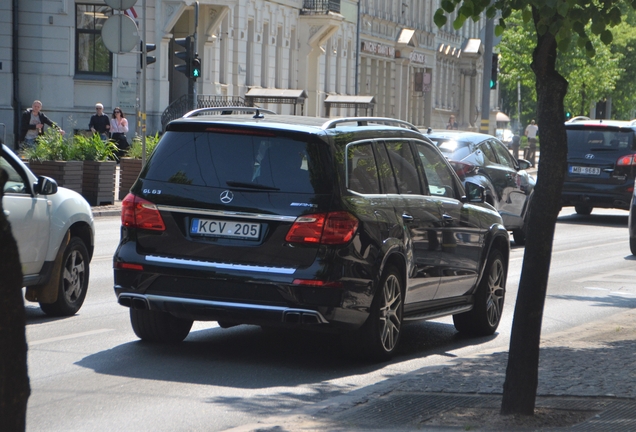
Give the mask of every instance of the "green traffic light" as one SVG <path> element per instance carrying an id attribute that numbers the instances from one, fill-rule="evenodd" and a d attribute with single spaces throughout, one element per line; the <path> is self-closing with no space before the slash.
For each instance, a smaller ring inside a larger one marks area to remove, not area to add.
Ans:
<path id="1" fill-rule="evenodd" d="M 199 77 L 200 75 L 200 73 L 198 69 L 194 69 L 196 70 L 193 70 L 193 77 Z"/>

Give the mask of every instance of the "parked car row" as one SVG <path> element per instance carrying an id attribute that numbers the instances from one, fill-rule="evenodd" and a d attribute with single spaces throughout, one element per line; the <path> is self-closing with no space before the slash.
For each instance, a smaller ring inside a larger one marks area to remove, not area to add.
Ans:
<path id="1" fill-rule="evenodd" d="M 536 181 L 526 170 L 531 167 L 530 162 L 523 159 L 516 160 L 504 144 L 498 139 L 490 135 L 466 131 L 448 130 L 433 130 L 427 135 L 448 159 L 465 186 L 470 183 L 484 187 L 486 194 L 485 200 L 495 208 L 502 216 L 504 225 L 512 234 L 516 245 L 525 245 L 527 216 Z"/>

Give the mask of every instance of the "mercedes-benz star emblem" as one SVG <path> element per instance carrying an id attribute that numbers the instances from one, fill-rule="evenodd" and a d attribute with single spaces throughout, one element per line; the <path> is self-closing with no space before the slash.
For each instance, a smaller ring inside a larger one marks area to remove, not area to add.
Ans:
<path id="1" fill-rule="evenodd" d="M 220 194 L 220 198 L 221 202 L 226 204 L 230 203 L 233 199 L 233 193 L 227 189 Z"/>
<path id="2" fill-rule="evenodd" d="M 585 157 L 587 159 L 593 159 L 595 158 L 594 154 L 586 154 Z"/>

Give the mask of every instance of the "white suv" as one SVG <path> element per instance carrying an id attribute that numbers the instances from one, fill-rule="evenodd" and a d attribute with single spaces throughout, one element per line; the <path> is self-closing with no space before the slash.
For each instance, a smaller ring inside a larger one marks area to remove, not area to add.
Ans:
<path id="1" fill-rule="evenodd" d="M 69 316 L 75 314 L 83 304 L 86 295 L 89 279 L 89 267 L 94 247 L 94 225 L 92 211 L 87 201 L 78 193 L 58 186 L 54 179 L 34 175 L 27 166 L 6 146 L 2 145 L 0 156 L 0 167 L 8 173 L 8 181 L 4 186 L 3 209 L 11 225 L 12 233 L 18 246 L 27 300 L 39 303 L 41 308 L 46 314 L 54 316 Z"/>

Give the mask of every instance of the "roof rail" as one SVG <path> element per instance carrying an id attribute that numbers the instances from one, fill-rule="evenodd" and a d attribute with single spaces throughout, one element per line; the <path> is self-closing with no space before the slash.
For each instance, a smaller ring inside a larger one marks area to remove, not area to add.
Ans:
<path id="1" fill-rule="evenodd" d="M 571 123 L 581 121 L 587 121 L 592 120 L 588 117 L 584 116 L 577 116 L 565 122 L 567 123 Z"/>
<path id="2" fill-rule="evenodd" d="M 375 117 L 346 117 L 342 118 L 334 119 L 328 121 L 322 125 L 322 129 L 326 129 L 335 128 L 338 124 L 345 123 L 357 123 L 357 126 L 368 126 L 370 123 L 383 124 L 405 128 L 418 132 L 420 132 L 418 128 L 410 123 L 405 121 L 391 118 Z"/>
<path id="3" fill-rule="evenodd" d="M 270 110 L 257 107 L 229 106 L 224 107 L 212 107 L 196 109 L 189 112 L 183 115 L 183 118 L 195 117 L 202 115 L 221 115 L 244 114 L 249 114 L 253 113 L 255 114 L 254 118 L 263 118 L 262 113 L 276 115 L 277 113 Z"/>

